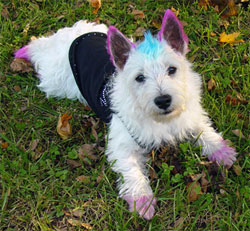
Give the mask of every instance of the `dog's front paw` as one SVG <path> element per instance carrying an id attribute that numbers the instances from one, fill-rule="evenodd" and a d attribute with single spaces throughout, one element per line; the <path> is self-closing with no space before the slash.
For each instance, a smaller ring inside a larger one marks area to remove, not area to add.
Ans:
<path id="1" fill-rule="evenodd" d="M 236 159 L 236 157 L 235 157 L 237 154 L 234 148 L 227 146 L 228 145 L 224 142 L 226 141 L 222 141 L 222 146 L 217 150 L 209 156 L 208 155 L 208 159 L 212 161 L 216 161 L 220 164 L 224 164 L 222 165 L 227 166 L 231 167 Z"/>
<path id="2" fill-rule="evenodd" d="M 144 196 L 134 197 L 130 195 L 125 195 L 124 194 L 123 199 L 126 200 L 129 205 L 129 210 L 132 212 L 136 210 L 139 214 L 139 215 L 144 217 L 145 219 L 150 220 L 154 215 L 155 210 L 154 207 L 156 204 L 156 199 L 152 197 L 154 196 L 152 195 Z"/>

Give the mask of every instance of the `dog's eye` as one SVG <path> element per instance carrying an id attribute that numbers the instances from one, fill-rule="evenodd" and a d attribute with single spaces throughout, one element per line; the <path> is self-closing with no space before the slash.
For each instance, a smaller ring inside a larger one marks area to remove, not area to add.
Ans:
<path id="1" fill-rule="evenodd" d="M 167 71 L 168 71 L 168 75 L 172 75 L 175 74 L 175 73 L 177 69 L 176 67 L 170 66 Z"/>
<path id="2" fill-rule="evenodd" d="M 144 82 L 145 80 L 145 76 L 141 74 L 137 76 L 135 80 L 138 82 Z"/>

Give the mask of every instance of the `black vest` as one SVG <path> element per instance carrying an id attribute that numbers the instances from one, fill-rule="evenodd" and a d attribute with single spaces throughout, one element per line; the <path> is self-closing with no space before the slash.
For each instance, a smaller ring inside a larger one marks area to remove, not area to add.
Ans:
<path id="1" fill-rule="evenodd" d="M 75 39 L 71 45 L 69 52 L 69 59 L 72 71 L 79 89 L 88 104 L 98 117 L 106 123 L 110 122 L 112 115 L 110 108 L 110 104 L 108 94 L 109 89 L 109 85 L 106 83 L 110 80 L 107 79 L 115 72 L 115 68 L 110 60 L 109 54 L 107 52 L 106 44 L 107 36 L 106 34 L 97 32 L 93 32 L 84 34 L 79 37 Z"/>

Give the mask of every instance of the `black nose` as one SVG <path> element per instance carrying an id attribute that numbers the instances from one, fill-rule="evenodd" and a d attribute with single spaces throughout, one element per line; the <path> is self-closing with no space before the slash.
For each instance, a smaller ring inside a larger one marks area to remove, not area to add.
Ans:
<path id="1" fill-rule="evenodd" d="M 155 104 L 161 109 L 162 109 L 166 110 L 171 104 L 171 96 L 169 95 L 161 95 L 163 96 L 159 96 L 154 99 Z"/>

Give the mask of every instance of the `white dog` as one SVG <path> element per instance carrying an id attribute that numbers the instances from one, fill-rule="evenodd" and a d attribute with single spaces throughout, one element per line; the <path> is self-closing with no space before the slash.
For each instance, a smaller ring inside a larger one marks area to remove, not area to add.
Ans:
<path id="1" fill-rule="evenodd" d="M 211 127 L 211 123 L 201 104 L 201 86 L 202 82 L 200 76 L 192 70 L 191 65 L 185 57 L 188 50 L 188 39 L 181 24 L 171 10 L 166 10 L 161 28 L 157 36 L 152 36 L 149 32 L 145 34 L 145 40 L 134 44 L 122 34 L 119 30 L 112 26 L 108 28 L 104 24 L 99 25 L 85 21 L 80 21 L 70 28 L 63 28 L 51 36 L 38 38 L 16 52 L 15 57 L 28 59 L 33 63 L 40 80 L 39 88 L 46 93 L 47 97 L 66 97 L 72 99 L 78 99 L 82 102 L 89 105 L 101 119 L 109 125 L 108 146 L 106 152 L 107 157 L 114 171 L 122 175 L 122 179 L 119 179 L 119 195 L 128 202 L 131 211 L 137 210 L 139 214 L 150 220 L 154 214 L 154 207 L 156 203 L 145 169 L 146 155 L 152 148 L 158 148 L 163 144 L 173 144 L 188 138 L 197 139 L 197 145 L 203 146 L 203 154 L 208 156 L 208 159 L 230 167 L 235 160 L 236 153 L 234 149 L 227 146 L 222 137 Z"/>

